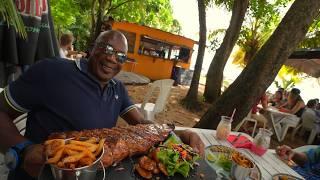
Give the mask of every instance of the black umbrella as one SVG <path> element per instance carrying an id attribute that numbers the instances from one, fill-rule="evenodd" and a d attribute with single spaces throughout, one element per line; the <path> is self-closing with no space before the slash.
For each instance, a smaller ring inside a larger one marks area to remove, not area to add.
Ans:
<path id="1" fill-rule="evenodd" d="M 58 56 L 59 54 L 58 46 L 56 38 L 54 33 L 54 29 L 50 9 L 50 4 L 49 0 L 43 0 L 41 1 L 16 1 L 16 5 L 24 23 L 27 33 L 27 39 L 23 39 L 20 37 L 12 26 L 7 26 L 6 22 L 0 21 L 0 87 L 4 87 L 8 81 L 8 77 L 13 77 L 14 79 L 17 77 L 11 76 L 23 71 L 29 66 L 33 64 L 38 60 L 49 57 Z M 31 3 L 24 3 L 29 2 Z"/>
<path id="2" fill-rule="evenodd" d="M 288 59 L 285 63 L 285 65 L 287 65 L 293 67 L 299 71 L 303 72 L 309 75 L 317 78 L 320 77 L 320 49 L 312 49 L 310 50 L 300 50 L 296 51 L 290 55 Z"/>

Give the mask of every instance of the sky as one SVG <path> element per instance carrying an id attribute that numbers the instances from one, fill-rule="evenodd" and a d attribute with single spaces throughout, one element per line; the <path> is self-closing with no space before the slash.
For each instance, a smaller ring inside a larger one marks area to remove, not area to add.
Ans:
<path id="1" fill-rule="evenodd" d="M 171 4 L 173 9 L 173 14 L 174 18 L 178 20 L 182 27 L 182 35 L 197 41 L 199 40 L 199 28 L 198 9 L 197 0 L 171 0 Z M 224 8 L 220 8 L 214 7 L 216 8 L 211 8 L 207 9 L 206 13 L 207 29 L 207 33 L 213 30 L 220 29 L 228 29 L 229 23 L 231 16 L 231 12 L 226 11 Z M 236 66 L 231 64 L 231 61 L 228 61 L 225 70 L 224 75 L 229 79 L 233 80 L 240 74 L 241 70 Z M 214 55 L 214 53 L 208 50 L 207 50 L 204 57 L 202 74 L 205 75 Z M 197 52 L 197 46 L 195 46 L 192 58 L 191 65 L 192 70 L 196 60 Z"/>
<path id="2" fill-rule="evenodd" d="M 174 18 L 178 20 L 183 28 L 182 31 L 183 35 L 189 38 L 196 40 L 198 40 L 199 25 L 198 10 L 197 0 L 171 0 L 171 4 L 173 9 L 173 14 Z M 206 11 L 207 21 L 207 26 L 208 32 L 211 30 L 221 28 L 228 28 L 230 18 L 232 14 L 226 11 L 222 8 L 211 8 Z"/>
<path id="3" fill-rule="evenodd" d="M 198 9 L 197 0 L 171 0 L 171 4 L 173 9 L 173 14 L 174 18 L 178 20 L 182 27 L 182 35 L 197 41 L 199 40 L 199 28 Z M 207 33 L 213 30 L 218 29 L 227 29 L 228 27 L 231 16 L 231 13 L 226 11 L 224 8 L 209 8 L 206 12 L 207 29 Z M 320 77 L 318 80 L 315 78 L 306 78 L 302 82 L 296 86 L 302 90 L 302 96 L 305 101 L 316 97 L 319 98 L 320 94 L 318 93 L 320 89 Z M 237 76 L 241 73 L 242 69 L 231 63 L 231 60 L 229 60 L 226 65 L 224 72 L 224 76 L 230 81 L 235 80 Z M 206 75 L 209 66 L 213 57 L 214 57 L 214 52 L 206 51 L 204 57 L 202 75 Z M 191 68 L 192 70 L 195 63 L 197 53 L 197 47 L 195 47 L 194 50 L 191 63 Z M 271 92 L 275 92 L 277 88 L 274 86 L 270 86 L 268 90 Z M 287 10 L 287 7 L 284 11 L 284 14 Z"/>

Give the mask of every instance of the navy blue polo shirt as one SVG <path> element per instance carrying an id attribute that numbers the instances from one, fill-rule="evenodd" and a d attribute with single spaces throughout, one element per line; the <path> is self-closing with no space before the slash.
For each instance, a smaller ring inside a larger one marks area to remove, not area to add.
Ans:
<path id="1" fill-rule="evenodd" d="M 96 78 L 88 72 L 88 61 L 84 59 L 77 61 L 66 60 L 57 58 L 41 61 L 33 66 L 17 80 L 9 85 L 5 89 L 5 96 L 8 103 L 11 107 L 20 112 L 28 112 L 26 131 L 25 136 L 34 142 L 39 143 L 45 140 L 50 133 L 62 131 L 78 130 L 100 128 L 110 128 L 115 126 L 119 115 L 121 116 L 134 108 L 133 104 L 130 100 L 126 89 L 122 83 L 115 79 L 111 79 L 105 88 L 102 89 Z"/>

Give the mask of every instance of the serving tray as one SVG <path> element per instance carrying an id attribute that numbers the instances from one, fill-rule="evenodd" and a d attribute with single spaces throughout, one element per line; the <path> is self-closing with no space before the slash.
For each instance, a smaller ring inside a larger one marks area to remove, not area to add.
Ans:
<path id="1" fill-rule="evenodd" d="M 128 158 L 119 163 L 118 165 L 110 167 L 106 169 L 106 180 L 142 180 L 143 178 L 136 173 L 133 169 L 134 164 L 137 160 L 139 156 L 131 158 Z M 162 174 L 158 175 L 153 175 L 153 179 L 156 180 L 165 180 L 169 179 L 180 180 L 203 180 L 216 179 L 216 174 L 214 170 L 206 163 L 204 159 L 201 159 L 197 161 L 200 164 L 193 170 L 191 170 L 190 175 L 188 178 L 184 178 L 182 175 L 178 174 L 172 177 L 166 177 L 166 176 Z M 51 169 L 49 165 L 46 165 L 43 170 L 38 179 L 41 180 L 54 180 L 53 176 L 51 172 Z M 97 175 L 97 180 L 102 180 L 103 178 L 103 172 L 98 170 Z"/>

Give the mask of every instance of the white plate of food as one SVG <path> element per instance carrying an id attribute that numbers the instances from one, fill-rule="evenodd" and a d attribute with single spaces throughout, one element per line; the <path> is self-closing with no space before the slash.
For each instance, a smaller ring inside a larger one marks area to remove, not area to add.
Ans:
<path id="1" fill-rule="evenodd" d="M 260 180 L 261 178 L 261 173 L 258 167 L 248 158 L 243 154 L 239 152 L 235 149 L 225 146 L 219 145 L 211 145 L 213 146 L 208 146 L 205 150 L 205 158 L 206 162 L 210 165 L 211 168 L 215 170 L 216 174 L 222 178 L 227 179 L 232 179 L 231 174 L 232 161 L 231 157 L 232 153 L 238 152 L 236 153 L 240 155 L 242 156 L 240 157 L 245 159 L 244 163 L 250 163 L 254 164 L 254 166 L 250 174 L 250 179 L 255 180 Z"/>

